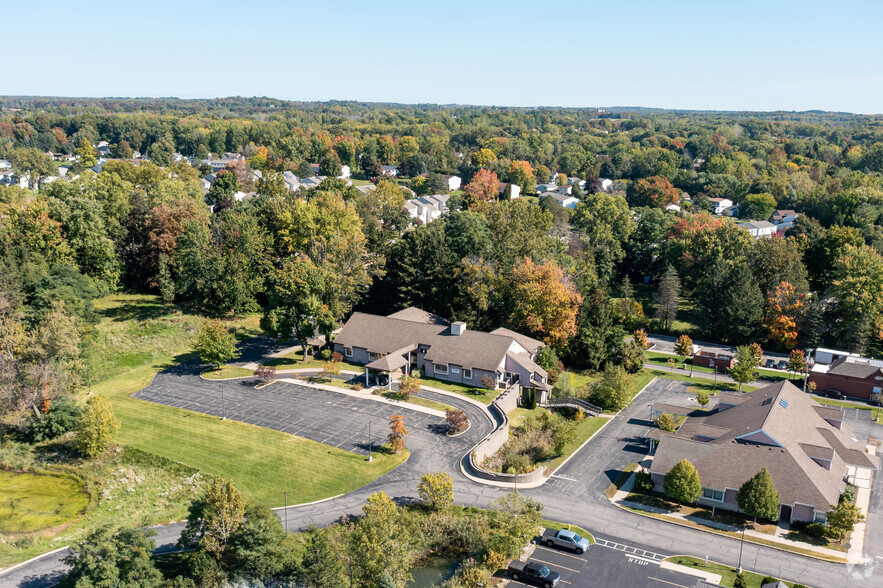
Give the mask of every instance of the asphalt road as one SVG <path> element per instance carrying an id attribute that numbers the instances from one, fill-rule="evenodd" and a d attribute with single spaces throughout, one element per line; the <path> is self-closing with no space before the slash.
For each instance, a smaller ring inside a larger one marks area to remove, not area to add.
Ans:
<path id="1" fill-rule="evenodd" d="M 735 566 L 739 565 L 740 541 L 629 513 L 611 504 L 602 493 L 619 470 L 647 454 L 641 438 L 649 423 L 649 405 L 661 401 L 686 402 L 691 396 L 686 393 L 686 383 L 660 379 L 651 383 L 629 408 L 619 415 L 543 486 L 522 492 L 544 503 L 544 517 L 573 523 L 591 531 L 597 539 L 628 545 L 640 544 L 642 550 L 660 554 L 686 554 Z M 459 471 L 460 459 L 493 427 L 485 413 L 467 401 L 424 392 L 425 396 L 465 410 L 474 426 L 461 437 L 448 438 L 428 420 L 407 438 L 412 454 L 406 463 L 362 488 L 341 497 L 311 505 L 288 508 L 287 514 L 280 513 L 292 531 L 304 529 L 312 522 L 322 526 L 334 523 L 343 515 L 359 515 L 365 500 L 373 491 L 382 490 L 401 503 L 417 500 L 416 487 L 421 475 L 429 471 L 448 471 L 454 479 L 456 503 L 484 508 L 507 490 L 472 482 Z M 304 398 L 297 386 L 275 384 L 266 389 L 268 394 L 277 393 L 288 399 L 270 412 L 267 408 L 268 399 L 235 382 L 208 382 L 195 376 L 195 366 L 181 366 L 159 375 L 143 394 L 168 394 L 180 401 L 214 410 L 220 386 L 244 417 L 258 419 L 282 430 L 302 411 L 311 410 L 352 417 L 347 426 L 358 427 L 377 417 L 363 400 L 346 397 L 346 401 L 331 400 L 329 404 L 318 404 L 312 399 L 325 397 L 310 389 L 310 398 Z M 883 586 L 883 549 L 879 540 L 864 543 L 872 562 L 869 566 L 846 566 L 819 561 L 746 542 L 741 564 L 747 569 L 812 586 Z M 59 574 L 58 558 L 49 557 L 0 577 L 1 586 L 28 586 L 33 588 L 52 584 L 46 574 Z M 168 548 L 180 531 L 180 526 L 171 525 L 159 528 L 158 546 Z M 869 532 L 878 537 L 881 530 L 874 516 L 869 521 Z M 352 445 L 343 435 L 327 433 L 333 438 Z M 338 424 L 334 415 L 326 421 L 332 429 Z M 880 512 L 879 492 L 871 506 Z M 626 561 L 612 569 L 628 568 L 633 563 Z"/>

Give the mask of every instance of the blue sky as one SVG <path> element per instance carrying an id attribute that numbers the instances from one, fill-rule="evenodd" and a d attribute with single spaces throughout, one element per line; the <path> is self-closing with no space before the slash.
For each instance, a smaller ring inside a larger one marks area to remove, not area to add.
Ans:
<path id="1" fill-rule="evenodd" d="M 0 7 L 0 52 L 6 61 L 0 94 L 87 96 L 154 96 L 209 97 L 237 95 L 306 100 L 341 99 L 411 103 L 423 102 L 525 106 L 628 106 L 736 110 L 836 110 L 865 113 L 883 113 L 883 37 L 878 30 L 883 19 L 883 1 L 627 0 L 556 2 L 495 1 L 403 2 L 311 2 L 199 0 L 97 3 L 78 1 L 5 0 Z"/>

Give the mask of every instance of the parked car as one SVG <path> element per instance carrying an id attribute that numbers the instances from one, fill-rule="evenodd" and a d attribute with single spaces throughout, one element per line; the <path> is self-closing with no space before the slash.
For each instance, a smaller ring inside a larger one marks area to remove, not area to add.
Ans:
<path id="1" fill-rule="evenodd" d="M 784 360 L 780 360 L 782 361 L 779 361 L 776 367 L 780 370 L 787 370 L 788 368 L 788 362 Z"/>
<path id="2" fill-rule="evenodd" d="M 776 362 L 772 359 L 767 359 L 763 366 L 766 368 L 775 368 L 776 366 Z"/>
<path id="3" fill-rule="evenodd" d="M 518 560 L 513 560 L 509 565 L 507 569 L 513 579 L 531 583 L 546 588 L 551 588 L 558 585 L 560 578 L 560 573 L 549 570 L 546 566 L 540 563 L 534 562 L 525 563 Z"/>
<path id="4" fill-rule="evenodd" d="M 825 396 L 829 398 L 835 399 L 842 400 L 846 398 L 844 394 L 838 390 L 829 389 L 825 392 Z"/>
<path id="5" fill-rule="evenodd" d="M 555 546 L 573 551 L 578 554 L 584 554 L 588 549 L 590 544 L 588 539 L 582 537 L 575 532 L 564 529 L 559 530 L 545 529 L 542 535 L 542 542 L 549 547 Z"/>

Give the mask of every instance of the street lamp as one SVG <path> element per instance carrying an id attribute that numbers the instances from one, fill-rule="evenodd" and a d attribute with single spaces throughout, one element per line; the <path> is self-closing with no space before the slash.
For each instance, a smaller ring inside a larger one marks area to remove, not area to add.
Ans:
<path id="1" fill-rule="evenodd" d="M 222 421 L 227 419 L 226 418 L 225 396 L 224 394 L 224 387 L 222 384 L 221 388 L 222 404 Z"/>
<path id="2" fill-rule="evenodd" d="M 716 364 L 713 358 L 709 360 L 710 367 L 712 367 L 714 372 L 714 380 L 713 393 L 716 393 L 716 379 L 717 377 Z"/>
<path id="3" fill-rule="evenodd" d="M 740 547 L 740 551 L 738 571 L 739 575 L 743 572 L 742 563 L 742 557 L 744 545 L 744 538 L 745 534 L 746 526 L 747 525 L 743 524 Z"/>

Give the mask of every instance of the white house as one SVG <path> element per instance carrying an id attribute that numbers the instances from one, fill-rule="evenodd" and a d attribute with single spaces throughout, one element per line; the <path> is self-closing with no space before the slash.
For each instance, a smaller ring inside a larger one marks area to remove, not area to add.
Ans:
<path id="1" fill-rule="evenodd" d="M 613 189 L 614 183 L 612 179 L 601 178 L 599 179 L 601 190 L 603 191 L 612 193 Z"/>
<path id="2" fill-rule="evenodd" d="M 537 195 L 544 195 L 545 193 L 554 192 L 558 189 L 557 183 L 553 182 L 541 184 L 537 184 L 536 191 Z"/>
<path id="3" fill-rule="evenodd" d="M 756 221 L 752 222 L 746 222 L 738 223 L 738 226 L 748 231 L 755 239 L 767 237 L 770 237 L 775 234 L 778 230 L 777 226 L 767 221 Z"/>
<path id="4" fill-rule="evenodd" d="M 346 179 L 350 178 L 351 174 L 351 168 L 347 165 L 342 165 L 341 168 L 341 174 L 337 177 L 340 179 Z"/>
<path id="5" fill-rule="evenodd" d="M 8 160 L 4 159 L 0 159 L 0 170 L 5 169 L 11 169 L 11 162 Z"/>
<path id="6" fill-rule="evenodd" d="M 732 207 L 733 203 L 730 199 L 722 198 L 709 198 L 712 208 L 712 213 L 716 215 L 722 215 L 726 209 Z"/>
<path id="7" fill-rule="evenodd" d="M 448 195 L 436 194 L 438 195 L 426 196 L 407 200 L 404 206 L 405 209 L 411 217 L 419 220 L 424 224 L 431 222 L 440 217 L 447 212 L 447 202 L 450 197 Z"/>
<path id="8" fill-rule="evenodd" d="M 395 177 L 399 174 L 399 170 L 397 166 L 384 165 L 382 168 L 382 175 L 389 177 Z"/>
<path id="9" fill-rule="evenodd" d="M 671 203 L 666 206 L 665 209 L 670 211 L 679 212 L 681 211 L 681 207 L 679 205 Z"/>
<path id="10" fill-rule="evenodd" d="M 579 201 L 579 199 L 571 195 L 567 194 L 563 194 L 556 192 L 550 192 L 542 195 L 541 197 L 545 196 L 549 196 L 555 199 L 562 207 L 569 208 L 573 209 Z"/>
<path id="11" fill-rule="evenodd" d="M 509 198 L 513 200 L 520 197 L 520 186 L 516 184 L 502 183 L 501 181 L 499 191 L 502 198 L 506 193 L 509 189 Z"/>
<path id="12" fill-rule="evenodd" d="M 452 192 L 460 189 L 461 185 L 461 179 L 459 176 L 451 175 L 443 175 L 447 183 L 447 188 L 449 192 Z"/>
<path id="13" fill-rule="evenodd" d="M 775 211 L 770 220 L 774 224 L 778 227 L 779 231 L 783 233 L 793 227 L 794 223 L 801 215 L 790 209 L 780 209 Z"/>

